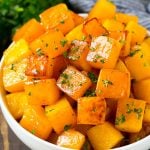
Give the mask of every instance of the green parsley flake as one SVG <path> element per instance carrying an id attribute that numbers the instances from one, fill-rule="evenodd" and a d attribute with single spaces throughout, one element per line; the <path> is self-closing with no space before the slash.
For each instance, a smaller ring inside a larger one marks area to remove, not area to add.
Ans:
<path id="1" fill-rule="evenodd" d="M 64 131 L 68 131 L 71 127 L 73 125 L 69 124 L 71 125 L 65 125 L 64 127 Z"/>
<path id="2" fill-rule="evenodd" d="M 137 118 L 140 119 L 140 117 L 143 115 L 141 114 L 143 110 L 141 109 L 143 108 L 134 108 L 134 113 L 138 114 L 137 115 Z"/>
<path id="3" fill-rule="evenodd" d="M 138 48 L 137 50 L 131 51 L 129 54 L 130 57 L 132 57 L 140 51 Z"/>
<path id="4" fill-rule="evenodd" d="M 36 50 L 36 54 L 39 56 L 43 56 L 44 54 L 42 50 L 42 48 L 41 50 L 40 48 Z"/>
<path id="5" fill-rule="evenodd" d="M 63 48 L 67 43 L 68 41 L 65 39 L 64 39 L 60 41 L 60 43 L 62 46 Z"/>
<path id="6" fill-rule="evenodd" d="M 113 83 L 109 80 L 102 80 L 104 86 L 107 87 L 109 86 L 107 85 L 113 85 Z"/>
<path id="7" fill-rule="evenodd" d="M 115 125 L 119 125 L 125 122 L 126 120 L 125 115 L 122 114 L 121 116 L 116 118 L 115 123 Z"/>
<path id="8" fill-rule="evenodd" d="M 97 83 L 98 78 L 93 72 L 89 72 L 88 75 L 89 78 L 91 79 L 92 83 Z"/>
<path id="9" fill-rule="evenodd" d="M 10 70 L 14 70 L 14 64 L 11 64 L 11 66 Z"/>
<path id="10" fill-rule="evenodd" d="M 66 50 L 63 54 L 64 58 L 67 58 L 68 56 L 68 52 Z"/>
<path id="11" fill-rule="evenodd" d="M 66 22 L 63 20 L 61 20 L 60 23 L 63 24 Z"/>
<path id="12" fill-rule="evenodd" d="M 96 93 L 94 89 L 89 89 L 85 92 L 84 96 L 87 97 L 92 97 L 96 96 Z"/>
<path id="13" fill-rule="evenodd" d="M 34 129 L 30 131 L 32 132 L 31 133 L 35 135 L 36 131 Z"/>

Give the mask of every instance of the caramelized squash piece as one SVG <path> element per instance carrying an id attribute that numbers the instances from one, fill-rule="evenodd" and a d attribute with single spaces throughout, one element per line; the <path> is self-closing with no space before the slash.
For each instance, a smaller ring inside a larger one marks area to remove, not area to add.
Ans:
<path id="1" fill-rule="evenodd" d="M 82 96 L 83 96 L 86 91 L 91 85 L 92 84 L 90 79 L 75 68 L 71 66 L 68 66 L 60 76 L 57 81 L 57 86 L 65 93 L 71 97 L 75 100 L 76 100 Z"/>
<path id="2" fill-rule="evenodd" d="M 77 113 L 78 111 L 77 116 L 77 123 L 80 124 L 84 124 L 95 125 L 104 123 L 105 119 L 106 111 L 106 103 L 104 99 L 99 97 L 83 97 L 81 98 L 78 99 Z"/>
<path id="3" fill-rule="evenodd" d="M 46 30 L 52 29 L 56 29 L 60 30 L 63 34 L 65 34 L 70 31 L 70 30 L 74 28 L 75 24 L 72 16 L 69 10 L 65 4 L 59 4 L 57 5 L 52 7 L 46 10 L 40 14 L 41 21 Z"/>

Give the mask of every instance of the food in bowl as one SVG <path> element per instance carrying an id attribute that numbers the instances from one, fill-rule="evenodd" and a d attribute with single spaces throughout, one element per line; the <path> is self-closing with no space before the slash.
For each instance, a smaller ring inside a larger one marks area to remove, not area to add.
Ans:
<path id="1" fill-rule="evenodd" d="M 6 100 L 10 112 L 20 125 L 32 134 L 42 139 L 50 142 L 62 147 L 74 149 L 88 149 L 101 150 L 119 147 L 135 142 L 149 135 L 150 119 L 150 99 L 149 94 L 150 84 L 150 51 L 150 38 L 147 37 L 147 30 L 138 23 L 138 17 L 116 12 L 116 6 L 107 0 L 102 0 L 97 2 L 91 10 L 86 18 L 84 18 L 69 10 L 65 4 L 60 4 L 46 10 L 40 14 L 41 23 L 34 19 L 29 20 L 27 23 L 17 30 L 13 38 L 13 43 L 4 51 L 3 60 L 2 76 L 4 88 L 7 91 Z"/>

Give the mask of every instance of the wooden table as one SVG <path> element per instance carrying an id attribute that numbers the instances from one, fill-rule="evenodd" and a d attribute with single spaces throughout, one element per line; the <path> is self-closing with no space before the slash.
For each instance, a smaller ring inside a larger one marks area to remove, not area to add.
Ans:
<path id="1" fill-rule="evenodd" d="M 21 142 L 14 134 L 8 126 L 2 114 L 1 109 L 0 112 L 0 150 L 31 150 Z"/>

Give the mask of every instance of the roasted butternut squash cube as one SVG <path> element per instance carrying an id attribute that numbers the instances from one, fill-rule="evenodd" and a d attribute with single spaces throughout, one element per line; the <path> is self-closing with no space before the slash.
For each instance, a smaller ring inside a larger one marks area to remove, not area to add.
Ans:
<path id="1" fill-rule="evenodd" d="M 27 42 L 23 39 L 18 40 L 20 41 L 14 42 L 4 51 L 4 57 L 3 55 L 4 59 L 4 65 L 9 65 L 13 63 L 15 63 L 22 60 L 24 58 L 28 57 L 31 53 L 30 49 L 29 51 L 29 46 Z"/>
<path id="2" fill-rule="evenodd" d="M 68 66 L 60 76 L 57 81 L 57 86 L 65 93 L 71 97 L 75 100 L 76 100 L 82 96 L 83 96 L 86 91 L 91 85 L 92 84 L 90 79 L 75 68 L 71 66 Z"/>
<path id="3" fill-rule="evenodd" d="M 26 70 L 25 74 L 28 76 L 37 77 L 45 77 L 49 78 L 52 77 L 53 73 L 54 59 L 48 58 L 48 56 L 39 54 L 40 55 L 31 55 L 28 59 L 27 67 Z"/>
<path id="4" fill-rule="evenodd" d="M 87 55 L 89 50 L 87 42 L 83 41 L 73 40 L 75 41 L 72 41 L 70 50 L 69 50 L 67 58 L 69 59 L 71 64 L 75 66 L 79 69 L 81 70 L 90 71 L 91 69 L 91 67 L 86 60 Z"/>
<path id="5" fill-rule="evenodd" d="M 146 28 L 145 28 L 137 23 L 133 21 L 129 21 L 125 29 L 127 31 L 131 32 L 132 33 L 131 44 L 133 45 L 137 43 L 141 43 L 143 41 L 147 34 L 147 32 Z"/>
<path id="6" fill-rule="evenodd" d="M 18 41 L 20 39 L 24 39 L 29 43 L 31 42 L 44 33 L 45 31 L 44 27 L 37 21 L 34 19 L 29 20 L 27 23 L 26 23 L 20 28 L 17 30 L 13 38 L 14 41 Z"/>
<path id="7" fill-rule="evenodd" d="M 125 59 L 125 63 L 127 67 L 130 72 L 132 77 L 138 81 L 146 78 L 150 77 L 150 54 L 149 50 L 150 46 L 149 46 L 144 42 L 140 45 L 135 45 L 130 52 L 129 56 Z"/>
<path id="8" fill-rule="evenodd" d="M 105 19 L 102 24 L 103 24 L 104 27 L 109 31 L 117 31 L 115 32 L 119 31 L 120 31 L 120 32 L 124 30 L 124 25 L 120 22 L 114 19 Z"/>
<path id="9" fill-rule="evenodd" d="M 130 73 L 123 61 L 120 59 L 119 58 L 116 64 L 115 69 L 123 72 L 127 73 L 131 74 Z"/>
<path id="10" fill-rule="evenodd" d="M 25 87 L 25 92 L 28 96 L 28 100 L 29 104 L 36 105 L 49 105 L 53 104 L 57 102 L 60 96 L 60 92 L 56 84 L 56 80 L 54 79 L 44 79 L 42 80 L 35 80 L 27 82 L 25 84 L 24 89 Z"/>
<path id="11" fill-rule="evenodd" d="M 120 22 L 124 24 L 126 24 L 131 21 L 135 21 L 133 22 L 138 23 L 138 17 L 133 15 L 126 14 L 118 12 L 118 13 L 115 14 L 115 19 Z"/>
<path id="12" fill-rule="evenodd" d="M 143 41 L 146 42 L 150 47 L 150 37 L 148 37 Z"/>
<path id="13" fill-rule="evenodd" d="M 83 24 L 81 24 L 77 26 L 73 29 L 67 34 L 65 35 L 67 36 L 65 36 L 69 43 L 70 43 L 74 40 L 85 40 L 86 36 L 85 33 L 83 33 L 82 29 L 83 31 Z"/>
<path id="14" fill-rule="evenodd" d="M 68 130 L 66 131 L 65 131 L 61 134 L 59 136 L 57 141 L 57 145 L 62 147 L 74 149 L 81 149 L 85 141 L 85 136 L 79 132 L 74 130 Z"/>
<path id="15" fill-rule="evenodd" d="M 150 104 L 146 104 L 144 115 L 143 120 L 143 122 L 150 122 Z"/>
<path id="16" fill-rule="evenodd" d="M 74 23 L 73 18 L 69 10 L 65 4 L 59 4 L 57 5 L 52 7 L 46 10 L 40 14 L 41 21 L 46 30 L 53 29 L 58 29 L 64 33 L 62 34 L 65 34 L 70 31 L 70 30 L 74 28 L 75 24 Z"/>
<path id="17" fill-rule="evenodd" d="M 118 130 L 127 132 L 132 133 L 139 132 L 142 128 L 142 124 L 145 108 L 146 102 L 142 100 L 139 100 L 131 98 L 123 98 L 125 99 L 120 99 L 118 100 L 116 116 L 115 122 L 115 126 Z"/>
<path id="18" fill-rule="evenodd" d="M 46 106 L 45 108 L 45 112 L 50 121 L 53 128 L 56 133 L 59 134 L 65 130 L 67 130 L 73 127 L 76 123 L 76 116 L 74 111 L 69 103 L 65 97 L 64 97 L 60 99 L 57 103 L 50 106 Z"/>
<path id="19" fill-rule="evenodd" d="M 136 98 L 144 100 L 148 103 L 150 104 L 150 93 L 149 95 L 150 87 L 150 79 L 145 79 L 147 80 L 136 81 L 133 83 L 133 87 L 134 95 Z"/>
<path id="20" fill-rule="evenodd" d="M 124 138 L 122 134 L 110 123 L 108 122 L 106 122 L 100 125 L 95 126 L 88 130 L 87 134 L 90 142 L 92 145 L 94 149 L 95 150 L 104 150 L 113 148 L 115 146 L 120 143 L 123 138 Z"/>
<path id="21" fill-rule="evenodd" d="M 49 31 L 45 33 L 38 38 L 32 42 L 30 43 L 30 47 L 31 49 L 34 54 L 38 54 L 39 55 L 44 54 L 49 56 L 49 58 L 54 58 L 60 55 L 61 55 L 67 50 L 68 46 L 67 41 L 64 37 L 62 33 L 59 31 L 49 30 Z"/>
<path id="22" fill-rule="evenodd" d="M 77 123 L 80 124 L 86 124 L 95 125 L 104 123 L 105 119 L 106 111 L 106 103 L 104 99 L 99 97 L 83 97 L 78 99 L 77 114 Z"/>
<path id="23" fill-rule="evenodd" d="M 116 6 L 107 0 L 98 0 L 94 6 L 89 13 L 89 17 L 87 18 L 92 18 L 97 17 L 95 18 L 102 19 L 113 18 L 115 15 L 116 10 Z M 106 11 L 107 9 L 107 13 Z"/>
<path id="24" fill-rule="evenodd" d="M 17 93 L 13 93 L 6 95 L 6 101 L 9 109 L 11 113 L 15 119 L 20 119 L 23 115 L 24 111 L 28 104 L 27 94 L 26 96 L 25 92 L 15 92 Z"/>
<path id="25" fill-rule="evenodd" d="M 10 64 L 3 67 L 3 84 L 6 91 L 11 92 L 16 92 L 23 91 L 24 89 L 24 83 L 27 79 L 27 75 L 26 77 L 25 72 L 27 65 L 28 60 L 29 59 L 25 58 L 20 61 L 19 62 Z"/>
<path id="26" fill-rule="evenodd" d="M 108 35 L 108 31 L 103 27 L 100 21 L 96 18 L 91 18 L 93 19 L 90 19 L 84 22 L 83 27 L 83 32 L 88 36 L 90 37 L 88 38 L 92 37 L 96 37 L 102 35 Z"/>
<path id="27" fill-rule="evenodd" d="M 52 130 L 51 124 L 47 117 L 45 116 L 44 109 L 42 107 L 33 105 L 27 105 L 29 106 L 25 109 L 24 114 L 20 122 L 21 126 L 33 134 L 43 139 L 47 139 L 50 134 Z"/>
<path id="28" fill-rule="evenodd" d="M 98 69 L 105 68 L 111 68 L 111 69 L 115 67 L 117 61 L 120 53 L 121 48 L 121 44 L 117 41 L 116 40 L 106 36 L 100 36 L 96 38 L 93 38 L 91 44 L 90 49 L 87 56 L 87 60 L 91 66 Z"/>
<path id="29" fill-rule="evenodd" d="M 72 17 L 74 22 L 75 26 L 79 25 L 84 22 L 84 18 L 81 16 L 72 11 L 70 11 Z"/>
<path id="30" fill-rule="evenodd" d="M 66 60 L 67 55 L 66 57 L 67 53 L 64 53 L 64 55 L 61 55 L 52 60 L 54 61 L 53 68 L 53 76 L 51 77 L 54 77 L 55 79 L 59 79 L 58 78 L 63 70 L 69 65 L 69 62 L 67 58 Z"/>
<path id="31" fill-rule="evenodd" d="M 101 69 L 98 79 L 96 90 L 96 95 L 99 96 L 103 96 L 105 98 L 118 98 L 129 97 L 130 93 L 130 77 L 129 73 L 118 71 L 120 70 L 108 69 Z"/>

